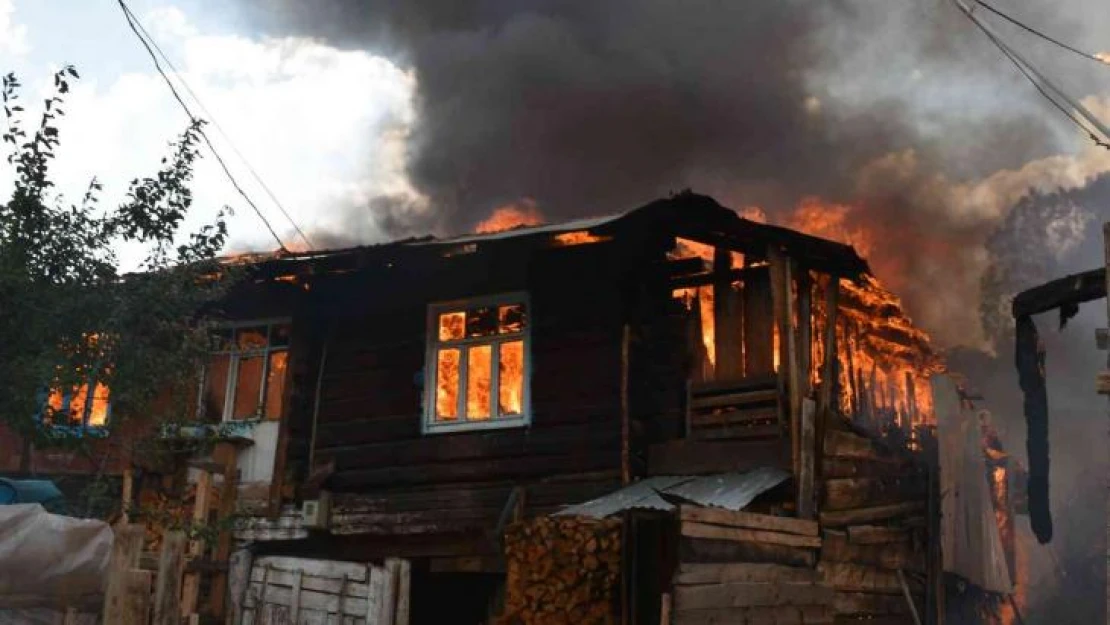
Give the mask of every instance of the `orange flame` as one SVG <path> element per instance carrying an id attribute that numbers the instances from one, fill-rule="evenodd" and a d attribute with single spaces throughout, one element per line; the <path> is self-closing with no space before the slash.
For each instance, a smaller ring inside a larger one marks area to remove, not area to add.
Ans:
<path id="1" fill-rule="evenodd" d="M 578 230 L 561 233 L 554 236 L 554 241 L 557 246 L 567 246 L 588 244 L 593 243 L 607 241 L 611 239 L 610 237 L 595 235 L 585 230 Z"/>
<path id="2" fill-rule="evenodd" d="M 525 197 L 520 202 L 508 204 L 494 209 L 489 217 L 477 224 L 475 232 L 481 234 L 497 232 L 525 226 L 533 226 L 543 224 L 544 220 L 534 200 Z"/>

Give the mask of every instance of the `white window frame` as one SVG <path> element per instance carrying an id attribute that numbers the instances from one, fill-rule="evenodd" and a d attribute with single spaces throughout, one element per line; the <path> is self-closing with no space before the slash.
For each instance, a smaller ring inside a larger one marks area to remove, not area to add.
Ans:
<path id="1" fill-rule="evenodd" d="M 428 306 L 426 334 L 426 357 L 424 373 L 424 403 L 422 413 L 422 433 L 427 434 L 480 430 L 526 427 L 531 424 L 531 380 L 532 370 L 531 347 L 531 331 L 534 315 L 526 292 L 512 292 L 500 294 L 433 303 Z M 440 314 L 479 307 L 492 307 L 514 304 L 523 305 L 525 310 L 524 329 L 519 334 L 466 338 L 445 342 L 439 341 L 438 324 Z M 467 420 L 465 414 L 465 393 L 467 386 L 468 361 L 467 348 L 475 345 L 491 345 L 491 417 L 480 420 Z M 500 343 L 523 340 L 523 368 L 521 414 L 507 417 L 496 417 L 499 399 L 499 373 Z M 441 347 L 455 347 L 460 349 L 459 380 L 459 419 L 454 421 L 438 421 L 435 414 L 436 408 L 438 351 Z"/>
<path id="2" fill-rule="evenodd" d="M 229 349 L 209 350 L 209 357 L 228 354 L 229 360 L 223 412 L 220 416 L 220 421 L 224 423 L 249 421 L 253 418 L 235 419 L 233 414 L 236 395 L 239 364 L 244 355 L 249 356 L 263 355 L 263 360 L 258 405 L 263 407 L 268 388 L 270 361 L 270 354 L 276 351 L 285 351 L 287 355 L 286 367 L 290 366 L 288 360 L 292 342 L 291 331 L 289 344 L 275 347 L 270 340 L 272 330 L 274 326 L 287 325 L 292 327 L 292 318 L 268 318 L 262 319 L 221 323 L 215 326 L 218 330 L 229 330 L 232 334 L 231 344 L 234 345 L 234 331 L 243 328 L 265 326 L 267 330 L 267 344 L 265 348 L 247 350 Z M 204 412 L 205 400 L 210 364 L 205 364 L 198 391 L 197 414 L 200 419 L 210 418 Z M 275 422 L 280 421 L 283 415 L 279 414 Z M 280 412 L 284 413 L 286 407 L 282 405 Z M 267 421 L 263 415 L 262 420 Z"/>

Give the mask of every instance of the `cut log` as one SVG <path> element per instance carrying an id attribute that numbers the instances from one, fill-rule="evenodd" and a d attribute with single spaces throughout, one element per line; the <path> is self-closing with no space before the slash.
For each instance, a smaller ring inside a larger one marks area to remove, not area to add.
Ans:
<path id="1" fill-rule="evenodd" d="M 907 542 L 910 538 L 910 530 L 903 527 L 892 527 L 868 525 L 848 526 L 847 529 L 849 542 L 857 544 L 879 544 Z"/>
<path id="2" fill-rule="evenodd" d="M 679 548 L 680 561 L 704 563 L 734 563 L 738 562 L 757 563 L 770 563 L 801 567 L 813 567 L 816 559 L 816 553 L 810 549 L 785 546 L 781 545 L 707 539 L 685 538 L 680 541 Z"/>
<path id="3" fill-rule="evenodd" d="M 925 501 L 918 502 L 906 502 L 851 510 L 831 511 L 824 511 L 820 513 L 820 521 L 823 526 L 835 527 L 840 526 L 862 524 L 904 516 L 923 511 L 925 506 Z"/>
<path id="4" fill-rule="evenodd" d="M 688 521 L 727 526 L 788 533 L 815 537 L 819 536 L 819 526 L 817 522 L 800 519 L 757 514 L 741 511 L 732 511 L 715 508 L 704 508 L 692 506 L 680 506 L 680 516 L 683 521 Z"/>
<path id="5" fill-rule="evenodd" d="M 695 522 L 683 521 L 681 525 L 681 534 L 688 537 L 772 544 L 816 549 L 821 547 L 821 538 L 774 532 L 721 526 Z"/>
<path id="6" fill-rule="evenodd" d="M 709 585 L 683 586 L 675 588 L 675 610 L 680 613 L 686 610 L 712 608 L 725 608 L 786 605 L 796 606 L 811 605 L 831 605 L 834 600 L 834 591 L 830 587 L 820 584 L 784 582 L 780 583 L 733 583 Z"/>
<path id="7" fill-rule="evenodd" d="M 761 563 L 727 563 L 709 564 L 681 563 L 674 579 L 675 585 L 712 584 L 742 582 L 817 582 L 817 573 L 812 569 Z"/>

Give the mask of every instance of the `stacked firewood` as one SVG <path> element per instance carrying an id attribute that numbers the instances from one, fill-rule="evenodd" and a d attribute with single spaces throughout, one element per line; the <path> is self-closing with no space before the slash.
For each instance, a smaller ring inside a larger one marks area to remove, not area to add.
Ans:
<path id="1" fill-rule="evenodd" d="M 677 625 L 702 625 L 708 623 L 773 623 L 778 625 L 832 624 L 834 592 L 813 568 L 822 543 L 817 522 L 748 512 L 684 505 L 679 508 L 680 530 L 680 563 L 674 579 L 672 624 Z"/>
<path id="2" fill-rule="evenodd" d="M 619 596 L 621 537 L 619 520 L 597 520 L 581 517 L 540 517 L 514 524 L 507 529 L 505 536 L 505 549 L 507 569 L 505 612 L 496 622 L 500 625 L 582 625 L 615 623 Z"/>
<path id="3" fill-rule="evenodd" d="M 869 439 L 849 432 L 830 431 L 825 442 L 823 468 L 824 485 L 820 518 L 823 531 L 818 571 L 823 579 L 836 590 L 835 605 L 838 623 L 913 622 L 912 611 L 923 612 L 926 563 L 926 533 L 927 484 L 923 475 L 906 459 L 885 451 Z M 913 608 L 906 600 L 907 592 L 915 598 Z"/>

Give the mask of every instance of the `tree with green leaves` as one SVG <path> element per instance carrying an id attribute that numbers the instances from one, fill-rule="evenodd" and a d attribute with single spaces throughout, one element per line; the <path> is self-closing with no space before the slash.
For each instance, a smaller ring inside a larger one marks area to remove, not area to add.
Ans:
<path id="1" fill-rule="evenodd" d="M 51 167 L 60 139 L 58 125 L 71 81 L 79 79 L 76 71 L 68 66 L 55 74 L 53 94 L 45 100 L 41 119 L 28 130 L 19 94 L 21 85 L 12 73 L 2 78 L 2 102 L 7 123 L 2 136 L 15 186 L 10 198 L 0 205 L 0 419 L 35 447 L 64 445 L 88 451 L 90 439 L 117 428 L 127 421 L 188 423 L 197 391 L 196 376 L 207 350 L 208 329 L 200 312 L 218 300 L 229 285 L 227 269 L 215 258 L 226 242 L 225 208 L 213 222 L 193 232 L 183 232 L 183 221 L 194 200 L 189 187 L 198 153 L 202 122 L 191 123 L 174 143 L 153 176 L 132 180 L 123 203 L 105 208 L 98 201 L 103 185 L 94 177 L 79 202 L 67 202 L 51 179 Z M 126 245 L 146 251 L 139 269 L 126 275 L 120 268 L 119 248 Z"/>

